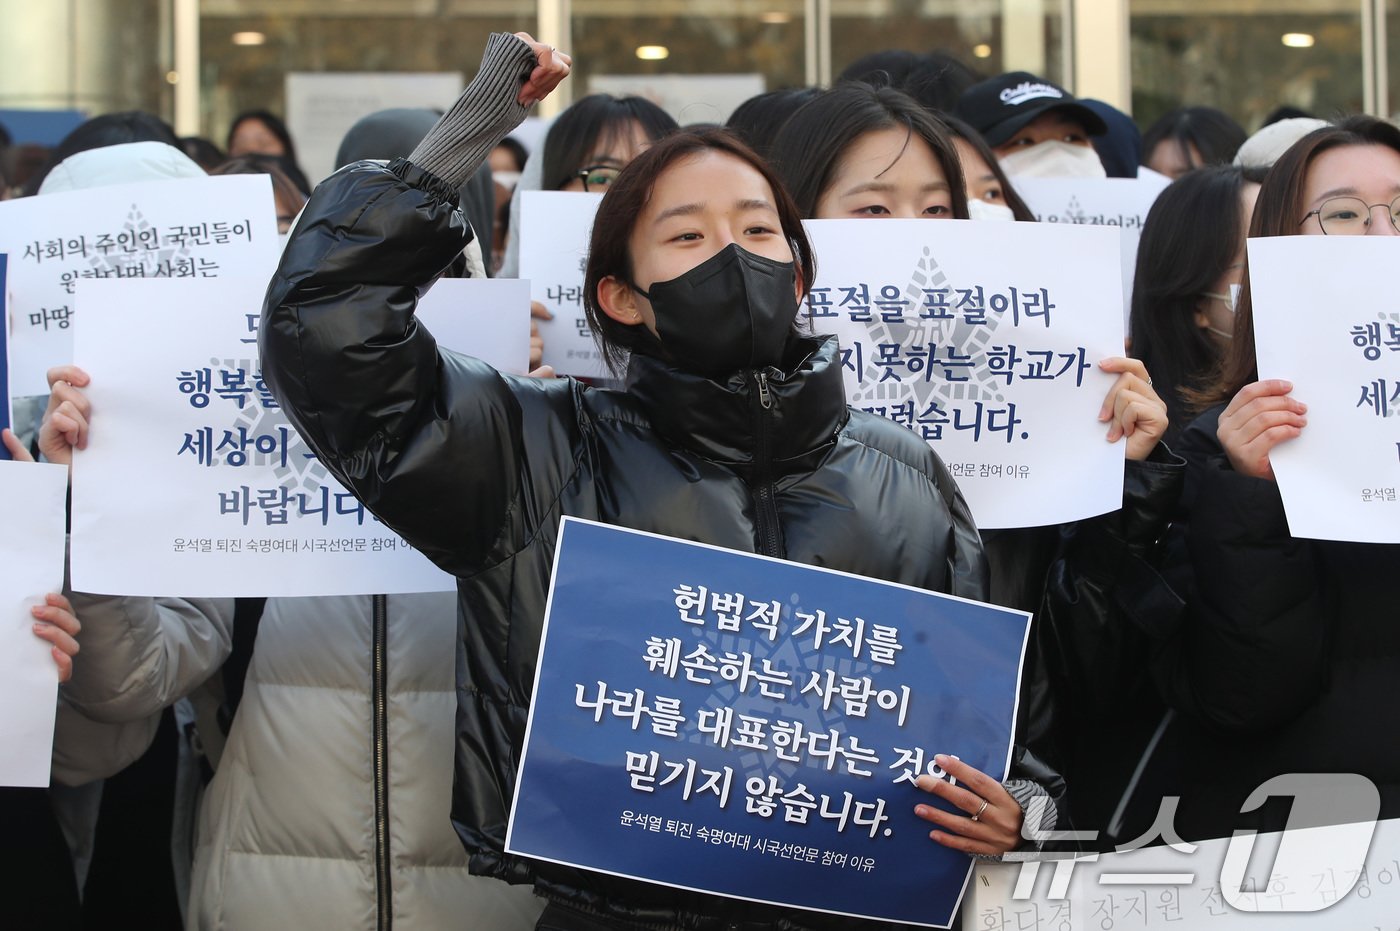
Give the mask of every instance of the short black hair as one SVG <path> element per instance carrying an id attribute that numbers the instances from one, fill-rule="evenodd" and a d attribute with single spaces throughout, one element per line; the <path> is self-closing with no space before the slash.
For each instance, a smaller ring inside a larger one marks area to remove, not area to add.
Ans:
<path id="1" fill-rule="evenodd" d="M 851 62 L 838 76 L 835 83 L 856 82 L 877 86 L 900 87 L 918 61 L 918 53 L 902 49 L 883 49 L 866 54 Z"/>
<path id="2" fill-rule="evenodd" d="M 252 120 L 260 122 L 282 144 L 290 178 L 303 193 L 309 196 L 311 189 L 309 181 L 300 167 L 294 144 L 289 131 L 284 122 L 268 110 L 258 109 L 243 112 L 236 116 L 230 125 L 225 144 L 226 149 L 231 150 L 234 134 L 242 123 Z"/>
<path id="3" fill-rule="evenodd" d="M 231 149 L 233 138 L 237 130 L 243 123 L 253 120 L 261 123 L 284 146 L 284 154 L 296 161 L 295 148 L 289 130 L 281 119 L 267 110 L 257 109 L 242 112 L 236 116 L 230 124 L 225 144 L 225 149 Z"/>
<path id="4" fill-rule="evenodd" d="M 725 125 L 759 155 L 767 158 L 771 151 L 773 143 L 786 120 L 801 107 L 822 93 L 821 89 L 813 87 L 804 87 L 777 90 L 757 95 L 741 103 L 733 112 Z"/>
<path id="5" fill-rule="evenodd" d="M 617 97 L 607 94 L 592 94 L 577 101 L 561 113 L 549 130 L 543 149 L 541 190 L 557 190 L 564 187 L 597 151 L 596 146 L 615 135 L 628 132 L 632 122 L 638 124 L 650 140 L 655 141 L 676 130 L 679 126 L 672 117 L 650 100 L 635 96 Z"/>
<path id="6" fill-rule="evenodd" d="M 210 140 L 196 136 L 189 136 L 179 138 L 179 148 L 202 168 L 207 172 L 212 172 L 228 161 L 227 155 Z"/>
<path id="7" fill-rule="evenodd" d="M 781 229 L 792 250 L 795 267 L 805 290 L 816 278 L 816 260 L 796 206 L 773 167 L 727 129 L 711 128 L 697 131 L 682 130 L 670 134 L 639 155 L 619 173 L 602 198 L 591 232 L 583 293 L 584 312 L 595 341 L 609 370 L 618 377 L 625 372 L 627 360 L 633 352 L 663 356 L 665 350 L 645 326 L 620 324 L 605 313 L 597 296 L 600 283 L 609 276 L 632 281 L 631 235 L 661 175 L 679 160 L 716 151 L 740 160 L 762 175 L 772 191 Z M 794 322 L 795 332 L 801 332 L 801 322 Z"/>
<path id="8" fill-rule="evenodd" d="M 891 87 L 878 88 L 859 82 L 849 82 L 830 89 L 803 106 L 787 120 L 772 146 L 771 160 L 804 218 L 813 218 L 819 198 L 830 185 L 841 156 L 862 134 L 900 126 L 926 141 L 947 177 L 956 218 L 967 218 L 967 206 L 961 168 L 951 134 L 941 120 L 908 95 Z"/>
<path id="9" fill-rule="evenodd" d="M 516 171 L 523 171 L 529 154 L 527 149 L 520 141 L 508 135 L 497 144 L 497 148 L 502 148 L 510 152 L 516 163 Z"/>
<path id="10" fill-rule="evenodd" d="M 876 87 L 887 86 L 902 90 L 928 109 L 940 113 L 952 113 L 964 90 L 981 80 L 981 75 L 950 52 L 940 50 L 918 53 L 895 49 L 889 49 L 868 54 L 849 65 L 838 78 L 837 83 L 855 81 Z"/>
<path id="11" fill-rule="evenodd" d="M 1199 152 L 1202 166 L 1229 164 L 1248 136 L 1243 127 L 1222 111 L 1210 107 L 1198 106 L 1174 110 L 1159 118 L 1143 135 L 1142 157 L 1145 165 L 1161 142 L 1171 141 L 1178 145 L 1187 164 L 1194 164 L 1189 152 L 1192 146 Z"/>
<path id="12" fill-rule="evenodd" d="M 1316 118 L 1314 114 L 1292 105 L 1281 105 L 1269 113 L 1261 123 L 1260 128 L 1288 119 L 1304 118 L 1311 119 Z"/>
<path id="13" fill-rule="evenodd" d="M 104 147 L 140 142 L 158 141 L 179 149 L 180 141 L 169 124 L 152 114 L 142 111 L 124 111 L 97 116 L 85 121 L 67 134 L 53 150 L 46 165 L 27 181 L 25 188 L 26 195 L 34 195 L 50 172 L 66 159 L 83 152 Z"/>

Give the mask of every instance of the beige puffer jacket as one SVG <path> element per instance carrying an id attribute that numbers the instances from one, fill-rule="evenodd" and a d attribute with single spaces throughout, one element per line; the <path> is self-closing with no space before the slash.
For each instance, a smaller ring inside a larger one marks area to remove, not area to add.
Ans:
<path id="1" fill-rule="evenodd" d="M 543 905 L 528 889 L 469 875 L 464 851 L 450 824 L 455 694 L 456 596 L 445 594 L 269 599 L 260 625 L 242 699 L 214 780 L 204 798 L 187 927 L 215 931 L 320 928 L 350 931 L 457 929 L 531 930 Z M 376 600 L 387 607 L 380 618 L 374 609 Z"/>
<path id="2" fill-rule="evenodd" d="M 65 578 L 65 591 L 82 626 L 71 679 L 60 688 L 52 760 L 52 779 L 62 785 L 77 786 L 115 775 L 147 751 L 160 723 L 162 711 L 188 695 L 216 673 L 230 652 L 234 599 L 190 599 L 103 595 L 74 592 Z"/>

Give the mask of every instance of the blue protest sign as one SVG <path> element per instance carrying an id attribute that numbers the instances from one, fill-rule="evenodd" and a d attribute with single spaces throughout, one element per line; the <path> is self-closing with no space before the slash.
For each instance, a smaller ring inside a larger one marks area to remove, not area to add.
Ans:
<path id="1" fill-rule="evenodd" d="M 11 405 L 8 372 L 8 342 L 9 322 L 7 305 L 6 272 L 7 255 L 0 253 L 0 429 L 9 428 L 12 424 Z M 9 460 L 11 456 L 3 444 L 0 444 L 0 460 Z"/>
<path id="2" fill-rule="evenodd" d="M 1009 760 L 1029 615 L 917 589 L 566 517 L 561 529 L 526 739 L 506 843 L 510 853 L 759 902 L 944 928 L 957 910 L 972 867 L 968 857 L 933 842 L 914 805 L 937 801 L 912 783 L 923 772 L 945 778 L 933 755 L 947 753 L 1002 779 Z"/>

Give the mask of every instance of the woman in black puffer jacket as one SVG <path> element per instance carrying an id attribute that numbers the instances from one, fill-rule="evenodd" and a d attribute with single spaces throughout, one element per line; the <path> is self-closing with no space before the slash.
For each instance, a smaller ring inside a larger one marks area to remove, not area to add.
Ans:
<path id="1" fill-rule="evenodd" d="M 1400 817 L 1400 755 L 1392 738 L 1400 721 L 1394 697 L 1400 666 L 1400 614 L 1396 611 L 1393 574 L 1400 565 L 1400 546 L 1299 539 L 1291 535 L 1269 453 L 1307 430 L 1305 399 L 1291 397 L 1291 383 L 1257 377 L 1251 290 L 1247 277 L 1222 371 L 1214 384 L 1198 398 L 1208 408 L 1183 434 L 1180 450 L 1189 465 L 1172 580 L 1188 601 L 1183 621 L 1157 644 L 1154 672 L 1167 701 L 1178 713 L 1178 725 L 1158 763 L 1162 782 L 1181 797 L 1176 826 L 1186 840 L 1228 836 L 1239 827 L 1267 831 L 1354 820 L 1357 798 L 1343 796 L 1350 779 L 1329 774 L 1359 774 L 1378 786 L 1382 818 Z M 1318 208 L 1344 188 L 1371 207 L 1368 221 L 1357 207 L 1355 231 L 1375 235 L 1400 235 L 1390 216 L 1376 208 L 1391 201 L 1400 187 L 1400 129 L 1379 119 L 1358 116 L 1307 135 L 1279 159 L 1262 185 L 1250 230 L 1250 237 L 1350 232 L 1334 223 L 1324 230 Z M 1250 793 L 1276 775 L 1304 773 L 1326 793 L 1323 806 L 1302 805 L 1291 817 L 1287 796 L 1242 813 Z"/>
<path id="2" fill-rule="evenodd" d="M 815 271 L 795 207 L 765 165 L 725 133 L 683 134 L 659 142 L 615 180 L 595 221 L 585 292 L 595 331 L 612 359 L 630 353 L 624 391 L 599 390 L 568 380 L 511 378 L 471 358 L 442 350 L 412 316 L 417 299 L 471 238 L 454 195 L 460 181 L 520 119 L 560 55 L 519 38 L 497 34 L 471 87 L 407 161 L 351 164 L 319 187 L 296 227 L 268 293 L 261 331 L 264 373 L 295 425 L 327 465 L 371 510 L 458 580 L 464 642 L 458 654 L 458 716 L 453 821 L 472 857 L 472 871 L 536 885 L 553 903 L 540 927 L 725 927 L 734 922 L 777 928 L 816 927 L 823 918 L 506 856 L 502 847 L 527 716 L 553 555 L 562 516 L 576 516 L 984 600 L 987 573 L 976 529 L 952 480 L 926 445 L 900 426 L 847 408 L 834 340 L 807 338 L 794 328 L 799 288 Z M 944 843 L 969 852 L 996 855 L 1018 844 L 1023 808 L 1033 796 L 1063 792 L 1058 776 L 1018 747 L 1012 781 L 989 787 L 981 821 L 943 816 Z"/>

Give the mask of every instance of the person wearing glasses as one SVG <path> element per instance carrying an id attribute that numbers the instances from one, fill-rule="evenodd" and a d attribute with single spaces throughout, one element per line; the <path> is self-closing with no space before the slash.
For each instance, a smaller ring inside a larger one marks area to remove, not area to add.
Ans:
<path id="1" fill-rule="evenodd" d="M 1400 546 L 1300 539 L 1291 536 L 1270 460 L 1272 451 L 1308 430 L 1307 398 L 1293 398 L 1289 381 L 1259 379 L 1255 356 L 1251 290 L 1246 275 L 1226 355 L 1214 383 L 1194 395 L 1204 412 L 1184 433 L 1178 451 L 1188 460 L 1187 483 L 1170 572 L 1187 605 L 1175 630 L 1164 631 L 1154 655 L 1153 674 L 1180 722 L 1171 758 L 1183 762 L 1177 828 L 1186 840 L 1228 836 L 1234 829 L 1278 830 L 1286 822 L 1291 799 L 1275 799 L 1241 817 L 1242 806 L 1255 787 L 1284 773 L 1360 773 L 1379 787 L 1382 819 L 1400 816 L 1400 751 L 1388 736 L 1400 727 L 1400 707 L 1393 702 L 1400 652 L 1393 578 L 1400 561 Z M 1250 237 L 1297 235 L 1400 235 L 1400 128 L 1370 117 L 1355 117 L 1310 133 L 1283 154 L 1262 183 L 1250 230 Z M 1344 313 L 1345 308 L 1317 307 L 1318 315 Z"/>
<path id="2" fill-rule="evenodd" d="M 542 188 L 546 190 L 604 193 L 623 167 L 652 143 L 677 128 L 676 121 L 657 105 L 641 97 L 616 97 L 606 94 L 592 94 L 565 109 L 551 127 L 543 147 Z"/>
<path id="3" fill-rule="evenodd" d="M 616 97 L 606 94 L 593 94 L 580 99 L 563 111 L 552 124 L 542 147 L 527 162 L 516 188 L 517 192 L 535 190 L 604 193 L 622 168 L 650 144 L 678 128 L 676 121 L 656 104 L 639 97 Z M 520 212 L 522 197 L 511 197 L 507 239 L 500 271 L 502 277 L 518 276 L 520 240 L 523 234 Z"/>
<path id="4" fill-rule="evenodd" d="M 677 122 L 653 102 L 636 96 L 620 97 L 599 93 L 584 97 L 565 109 L 551 126 L 541 150 L 528 160 L 515 191 L 535 190 L 604 193 L 622 168 L 653 142 L 678 128 Z M 522 234 L 521 197 L 513 196 L 509 202 L 504 246 L 498 273 L 502 278 L 519 276 L 519 253 Z M 551 320 L 554 312 L 539 301 L 531 301 L 531 367 L 541 375 L 552 374 L 552 368 L 535 369 L 543 355 L 543 340 L 535 320 Z"/>

